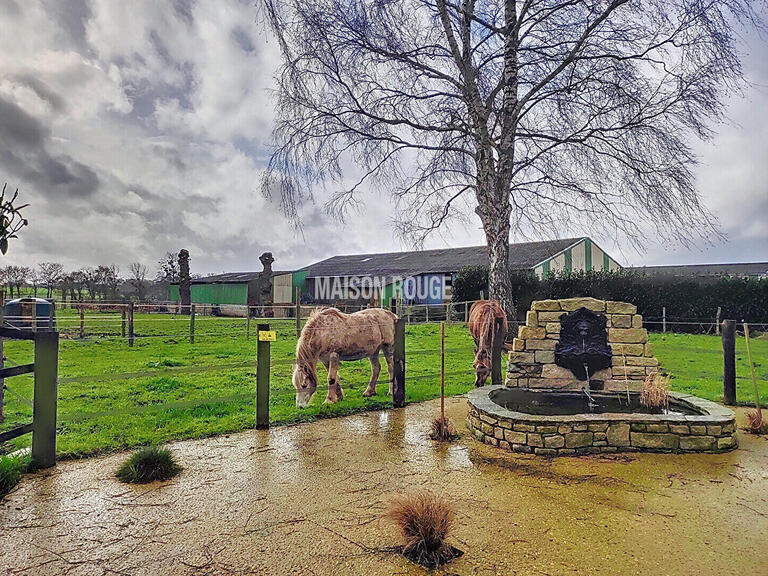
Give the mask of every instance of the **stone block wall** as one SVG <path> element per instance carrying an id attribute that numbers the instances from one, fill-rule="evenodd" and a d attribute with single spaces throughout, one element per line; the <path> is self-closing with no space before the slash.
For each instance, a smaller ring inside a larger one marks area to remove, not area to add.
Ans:
<path id="1" fill-rule="evenodd" d="M 643 328 L 643 320 L 635 305 L 623 302 L 598 300 L 593 298 L 570 298 L 568 299 L 534 301 L 527 315 L 525 325 L 520 326 L 518 335 L 513 341 L 512 350 L 509 354 L 506 381 L 506 386 L 557 389 L 580 389 L 586 382 L 578 381 L 570 370 L 556 365 L 554 361 L 554 349 L 560 337 L 560 319 L 562 315 L 583 307 L 606 316 L 607 341 L 612 351 L 612 367 L 598 371 L 589 377 L 604 381 L 604 389 L 609 391 L 626 390 L 637 391 L 648 374 L 658 370 L 658 361 L 653 355 L 652 345 L 648 341 L 647 330 Z"/>
<path id="2" fill-rule="evenodd" d="M 512 451 L 551 456 L 556 456 L 635 451 L 666 452 L 722 452 L 731 450 L 737 447 L 733 417 L 720 419 L 716 416 L 711 418 L 712 423 L 698 422 L 663 422 L 649 417 L 647 421 L 626 421 L 604 420 L 597 414 L 592 421 L 587 415 L 564 416 L 560 422 L 549 420 L 537 421 L 532 417 L 517 419 L 513 417 L 504 417 L 470 406 L 468 417 L 468 426 L 477 439 L 485 443 Z"/>

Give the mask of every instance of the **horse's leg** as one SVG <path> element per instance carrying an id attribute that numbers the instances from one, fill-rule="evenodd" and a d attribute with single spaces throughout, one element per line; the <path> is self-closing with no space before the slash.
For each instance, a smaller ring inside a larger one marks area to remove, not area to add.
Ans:
<path id="1" fill-rule="evenodd" d="M 379 356 L 379 349 L 374 354 L 369 357 L 371 365 L 371 378 L 367 388 L 363 393 L 363 397 L 368 397 L 375 396 L 376 392 L 376 385 L 381 370 L 381 366 Z"/>
<path id="2" fill-rule="evenodd" d="M 385 357 L 387 364 L 388 371 L 389 377 L 389 393 L 391 397 L 393 390 L 394 368 L 393 358 L 394 346 L 386 344 L 382 346 Z"/>
<path id="3" fill-rule="evenodd" d="M 332 353 L 329 358 L 328 379 L 328 391 L 325 403 L 331 404 L 339 401 L 343 399 L 343 393 L 338 380 L 338 370 L 340 362 L 339 355 L 335 353 Z"/>

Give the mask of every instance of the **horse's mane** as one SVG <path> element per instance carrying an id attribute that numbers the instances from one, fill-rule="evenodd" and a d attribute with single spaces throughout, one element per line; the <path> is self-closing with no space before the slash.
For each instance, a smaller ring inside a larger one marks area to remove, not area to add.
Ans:
<path id="1" fill-rule="evenodd" d="M 319 330 L 330 316 L 334 316 L 341 318 L 345 315 L 336 308 L 328 307 L 318 307 L 311 312 L 303 329 L 297 343 L 296 354 L 296 362 L 301 366 L 308 364 L 314 366 L 314 358 L 312 354 L 312 343 Z"/>

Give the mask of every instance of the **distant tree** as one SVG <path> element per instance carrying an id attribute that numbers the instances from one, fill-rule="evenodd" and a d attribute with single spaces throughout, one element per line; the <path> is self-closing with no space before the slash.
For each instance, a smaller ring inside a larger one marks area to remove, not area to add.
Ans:
<path id="1" fill-rule="evenodd" d="M 566 230 L 626 235 L 640 244 L 647 228 L 662 237 L 689 242 L 692 235 L 710 238 L 716 229 L 695 188 L 691 139 L 710 137 L 712 124 L 723 120 L 725 96 L 739 87 L 743 79 L 738 50 L 742 28 L 753 25 L 764 29 L 759 12 L 766 2 L 747 0 L 364 0 L 261 0 L 284 57 L 277 79 L 276 148 L 262 182 L 265 194 L 280 193 L 283 210 L 298 219 L 300 205 L 333 181 L 339 186 L 326 205 L 331 213 L 342 214 L 355 205 L 364 182 L 391 193 L 399 210 L 401 234 L 417 243 L 451 219 L 464 218 L 472 208 L 483 226 L 489 251 L 489 292 L 515 318 L 509 266 L 509 233 L 553 237 Z"/>
<path id="2" fill-rule="evenodd" d="M 48 299 L 52 296 L 53 290 L 56 284 L 57 284 L 64 272 L 64 268 L 62 264 L 54 262 L 43 262 L 38 265 L 38 276 L 45 285 Z"/>
<path id="3" fill-rule="evenodd" d="M 158 269 L 156 275 L 156 280 L 160 282 L 174 283 L 179 281 L 179 270 L 177 256 L 171 252 L 167 252 L 158 262 Z"/>
<path id="4" fill-rule="evenodd" d="M 90 300 L 95 300 L 97 299 L 100 287 L 100 281 L 98 271 L 91 267 L 83 267 L 78 272 L 81 276 L 84 288 L 86 289 Z"/>
<path id="5" fill-rule="evenodd" d="M 14 289 L 15 288 L 17 297 L 21 297 L 21 287 L 25 285 L 31 274 L 30 268 L 22 266 L 11 265 L 11 266 L 6 267 L 6 281 L 9 287 L 10 296 L 12 297 Z"/>
<path id="6" fill-rule="evenodd" d="M 118 294 L 118 290 L 122 281 L 119 275 L 119 267 L 113 264 L 111 265 L 101 265 L 97 267 L 96 272 L 101 292 L 104 299 L 116 299 Z"/>
<path id="7" fill-rule="evenodd" d="M 40 285 L 43 281 L 40 271 L 36 268 L 31 268 L 30 270 L 29 281 L 32 287 L 33 291 L 33 296 L 37 298 L 38 290 Z"/>
<path id="8" fill-rule="evenodd" d="M 86 287 L 86 275 L 83 268 L 82 269 L 71 272 L 72 287 L 72 298 L 75 299 L 75 293 L 78 300 L 82 300 L 83 292 Z"/>
<path id="9" fill-rule="evenodd" d="M 146 266 L 138 262 L 134 262 L 129 265 L 130 274 L 131 274 L 129 281 L 138 300 L 143 301 L 146 295 L 147 283 L 146 278 L 148 270 Z"/>

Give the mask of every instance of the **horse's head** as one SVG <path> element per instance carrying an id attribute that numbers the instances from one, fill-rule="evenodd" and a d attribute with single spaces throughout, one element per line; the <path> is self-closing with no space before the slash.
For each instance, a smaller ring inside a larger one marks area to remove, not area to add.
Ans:
<path id="1" fill-rule="evenodd" d="M 300 365 L 294 364 L 292 380 L 294 386 L 296 390 L 296 406 L 299 408 L 305 408 L 309 403 L 317 388 L 318 384 L 317 376 L 312 366 L 308 364 Z"/>
<path id="2" fill-rule="evenodd" d="M 473 365 L 476 375 L 475 386 L 479 387 L 484 385 L 488 377 L 491 373 L 491 360 L 487 350 L 485 349 L 480 349 L 476 354 Z"/>

